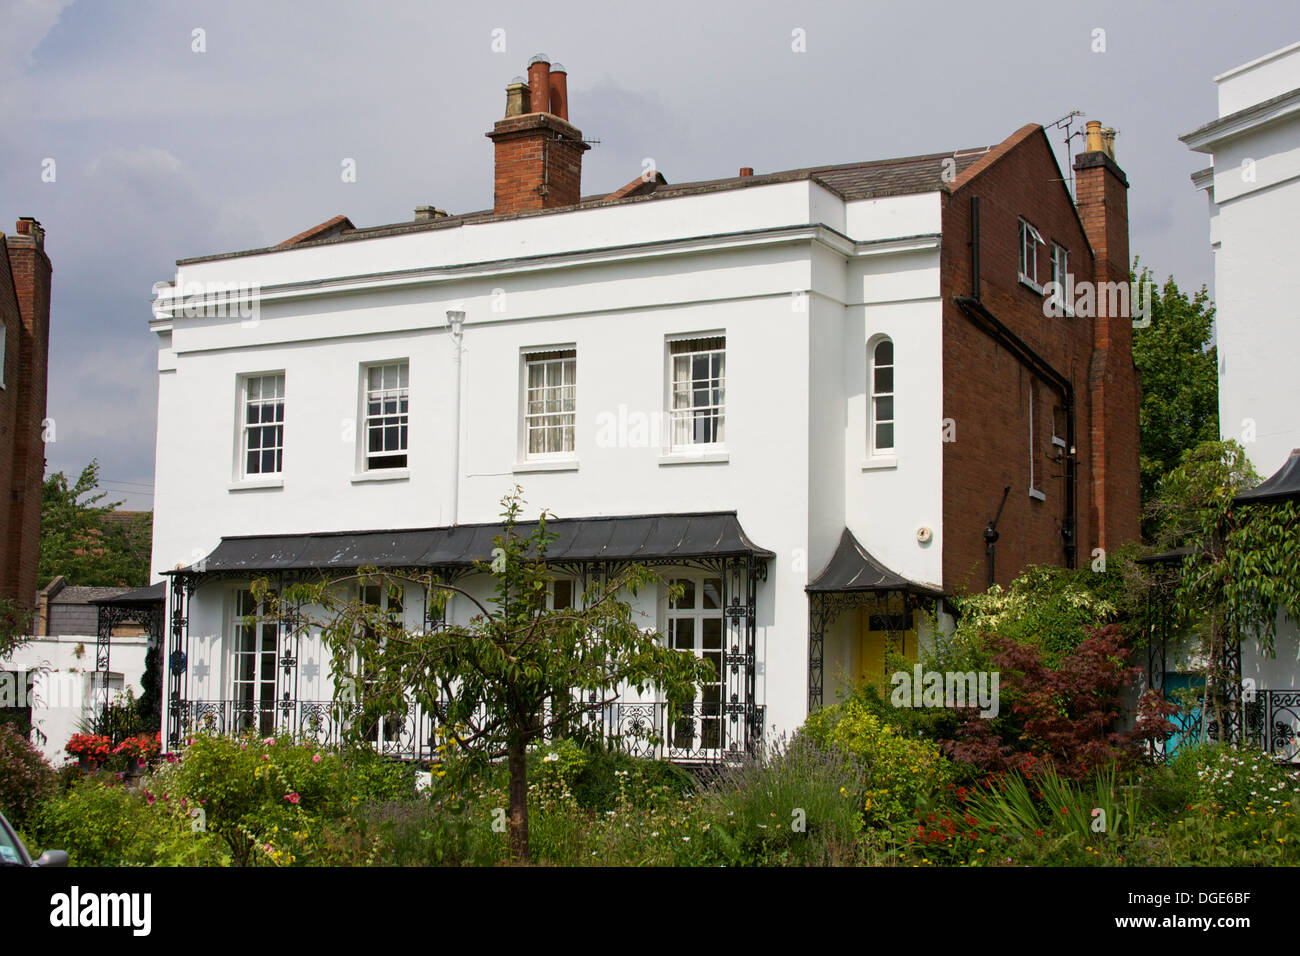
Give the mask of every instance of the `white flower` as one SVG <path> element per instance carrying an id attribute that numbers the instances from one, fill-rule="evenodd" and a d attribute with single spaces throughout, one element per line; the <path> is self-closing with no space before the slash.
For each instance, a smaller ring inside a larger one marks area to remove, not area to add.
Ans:
<path id="1" fill-rule="evenodd" d="M 543 758 L 543 762 L 550 763 L 558 761 L 559 757 L 557 753 L 552 752 L 548 754 Z"/>

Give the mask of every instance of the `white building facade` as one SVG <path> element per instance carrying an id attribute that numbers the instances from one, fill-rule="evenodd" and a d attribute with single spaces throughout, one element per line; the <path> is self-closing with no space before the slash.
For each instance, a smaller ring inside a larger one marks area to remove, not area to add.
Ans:
<path id="1" fill-rule="evenodd" d="M 1300 43 L 1295 43 L 1216 76 L 1219 118 L 1180 138 L 1193 150 L 1212 155 L 1212 165 L 1192 175 L 1194 186 L 1207 192 L 1214 266 L 1221 436 L 1241 443 L 1256 470 L 1267 479 L 1282 471 L 1300 444 L 1300 377 L 1296 373 L 1300 336 L 1295 314 L 1300 288 L 1300 273 L 1295 266 L 1300 247 L 1294 226 L 1300 213 Z M 1242 676 L 1267 712 L 1262 720 L 1266 727 L 1300 729 L 1300 632 L 1295 621 L 1280 617 L 1273 656 L 1262 653 L 1252 641 L 1242 645 Z M 1300 757 L 1300 744 L 1286 740 L 1290 753 Z"/>
<path id="2" fill-rule="evenodd" d="M 175 746 L 192 727 L 308 730 L 325 720 L 334 689 L 318 638 L 286 639 L 283 626 L 253 624 L 249 583 L 371 566 L 432 569 L 487 597 L 492 585 L 470 562 L 488 558 L 503 496 L 520 485 L 533 517 L 543 508 L 560 518 L 557 600 L 576 600 L 584 584 L 623 560 L 652 564 L 664 583 L 636 600 L 645 626 L 714 662 L 719 679 L 702 690 L 687 730 L 669 729 L 657 700 L 632 698 L 595 718 L 620 733 L 649 721 L 662 740 L 651 750 L 684 761 L 743 751 L 765 732 L 794 730 L 813 709 L 884 664 L 887 649 L 913 657 L 944 610 L 945 503 L 945 324 L 957 280 L 941 279 L 947 239 L 966 262 L 969 242 L 944 236 L 945 200 L 954 177 L 1025 149 L 1055 169 L 1040 127 L 1026 127 L 991 154 L 985 149 L 672 186 L 655 173 L 606 196 L 581 199 L 574 167 L 585 147 L 568 120 L 562 69 L 539 57 L 507 91 L 507 117 L 495 125 L 497 208 L 456 217 L 422 206 L 412 222 L 359 230 L 341 215 L 274 248 L 180 261 L 173 281 L 158 285 L 151 328 L 158 334 L 159 401 L 153 567 L 170 580 L 165 742 Z M 427 719 L 414 711 L 381 742 L 405 756 L 428 757 Z M 998 280 L 1021 296 L 1030 329 L 1044 329 L 1041 295 L 1016 282 L 1015 251 Z M 1039 499 L 1015 507 L 1040 509 L 1050 555 L 1076 546 L 1072 516 L 1060 531 Z M 411 628 L 431 626 L 424 594 L 406 593 L 395 613 Z M 1026 446 L 1013 465 L 1033 473 L 1032 427 L 1006 425 Z M 1079 236 L 1079 219 L 1063 187 L 1053 208 Z M 665 595 L 670 581 L 688 582 L 687 599 L 670 608 Z M 983 517 L 962 516 L 973 523 L 968 544 L 981 555 Z M 447 618 L 466 622 L 471 608 L 452 598 Z M 969 435 L 1003 425 L 968 421 Z M 1078 238 L 1075 257 L 1091 265 L 1091 253 Z M 1014 251 L 1016 213 L 1004 227 Z"/>

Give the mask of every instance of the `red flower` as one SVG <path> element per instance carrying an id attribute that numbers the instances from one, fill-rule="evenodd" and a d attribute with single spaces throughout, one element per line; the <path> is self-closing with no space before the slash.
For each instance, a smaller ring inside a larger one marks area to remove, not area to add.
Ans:
<path id="1" fill-rule="evenodd" d="M 296 805 L 300 802 L 300 796 L 296 791 L 285 795 L 284 799 L 290 802 L 291 804 Z"/>

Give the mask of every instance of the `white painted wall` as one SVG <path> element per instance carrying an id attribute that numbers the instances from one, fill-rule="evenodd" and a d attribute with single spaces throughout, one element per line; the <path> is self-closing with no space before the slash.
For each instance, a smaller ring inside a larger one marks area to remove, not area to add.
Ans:
<path id="1" fill-rule="evenodd" d="M 1214 252 L 1217 349 L 1220 359 L 1220 413 L 1222 438 L 1240 441 L 1263 479 L 1273 474 L 1300 443 L 1300 377 L 1295 370 L 1300 351 L 1300 247 L 1294 226 L 1300 216 L 1300 112 L 1288 112 L 1262 120 L 1235 122 L 1195 147 L 1212 155 L 1213 175 L 1210 187 L 1211 242 Z M 1219 119 L 1300 89 L 1300 46 L 1297 42 L 1218 76 Z M 1261 689 L 1295 689 L 1299 673 L 1297 622 L 1280 620 L 1276 657 L 1263 656 L 1251 642 L 1243 646 L 1243 677 L 1253 677 Z"/>
<path id="2" fill-rule="evenodd" d="M 0 663 L 0 671 L 40 671 L 33 684 L 31 697 L 33 729 L 43 736 L 33 741 L 52 764 L 59 766 L 71 759 L 64 749 L 69 739 L 80 730 L 80 723 L 93 717 L 103 701 L 95 692 L 96 648 L 97 637 L 93 635 L 64 635 L 34 638 Z M 129 688 L 138 700 L 142 693 L 141 679 L 144 674 L 147 636 L 113 637 L 110 655 L 110 675 L 114 688 L 120 680 L 122 694 Z"/>

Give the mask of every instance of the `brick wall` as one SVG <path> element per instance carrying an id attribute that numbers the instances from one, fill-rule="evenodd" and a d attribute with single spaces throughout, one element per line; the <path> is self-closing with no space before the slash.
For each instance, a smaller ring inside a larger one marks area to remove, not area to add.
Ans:
<path id="1" fill-rule="evenodd" d="M 1092 408 L 1091 463 L 1094 485 L 1090 505 L 1098 531 L 1098 547 L 1109 549 L 1138 538 L 1140 531 L 1140 384 L 1131 354 L 1132 329 L 1131 300 L 1129 312 L 1109 316 L 1109 296 L 1099 296 L 1095 332 L 1095 349 L 1089 371 L 1089 391 Z M 1095 282 L 1128 282 L 1130 265 L 1127 219 L 1127 180 L 1121 169 L 1103 152 L 1086 152 L 1075 159 L 1077 209 L 1095 251 Z"/>
<path id="2" fill-rule="evenodd" d="M 1050 281 L 1050 248 L 1054 241 L 1069 251 L 1069 270 L 1077 280 L 1093 277 L 1094 255 L 1042 128 L 1032 124 L 1018 131 L 958 177 L 944 201 L 942 249 L 944 416 L 955 421 L 957 441 L 944 445 L 944 587 L 950 590 L 982 590 L 988 579 L 983 531 L 999 506 L 1004 487 L 1011 488 L 998 528 L 995 580 L 1004 585 L 1027 563 L 1064 564 L 1065 553 L 1061 531 L 1066 518 L 1066 466 L 1061 449 L 1051 444 L 1054 408 L 1062 402 L 1044 381 L 1035 385 L 1034 448 L 1029 443 L 1031 372 L 969 320 L 952 299 L 972 293 L 970 196 L 979 195 L 981 297 L 984 307 L 1073 384 L 1076 404 L 1076 534 L 1078 564 L 1085 565 L 1101 538 L 1093 506 L 1096 463 L 1093 446 L 1096 437 L 1091 390 L 1096 372 L 1093 319 L 1044 316 L 1043 296 L 1019 282 L 1021 217 L 1033 225 L 1048 245 L 1039 252 L 1038 283 Z M 1115 421 L 1125 410 L 1116 403 L 1100 426 L 1105 434 L 1136 432 L 1136 410 L 1130 424 Z M 1045 500 L 1029 496 L 1031 452 L 1038 486 Z M 1111 223 L 1110 235 L 1127 234 L 1127 223 Z M 1132 492 L 1137 493 L 1137 472 L 1132 473 Z M 1121 346 L 1113 345 L 1111 359 L 1118 357 Z"/>
<path id="3" fill-rule="evenodd" d="M 7 333 L 5 393 L 0 400 L 0 426 L 9 429 L 0 436 L 4 457 L 10 459 L 7 468 L 0 468 L 0 509 L 4 514 L 0 535 L 0 597 L 15 599 L 22 608 L 32 608 L 36 593 L 42 487 L 45 466 L 43 428 L 46 410 L 51 264 L 43 249 L 44 232 L 35 220 L 19 219 L 15 234 L 4 237 L 9 269 L 0 268 L 0 309 L 4 314 Z"/>

